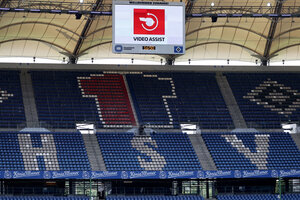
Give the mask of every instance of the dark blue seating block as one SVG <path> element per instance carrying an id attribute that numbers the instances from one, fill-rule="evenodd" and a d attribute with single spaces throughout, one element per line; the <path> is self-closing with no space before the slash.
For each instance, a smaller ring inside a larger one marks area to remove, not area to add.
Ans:
<path id="1" fill-rule="evenodd" d="M 47 123 L 56 128 L 75 128 L 76 123 L 81 123 L 85 121 L 95 123 L 96 128 L 109 128 L 132 127 L 136 124 L 124 80 L 122 75 L 118 74 L 104 74 L 101 72 L 76 72 L 50 71 L 46 72 L 32 71 L 32 77 L 39 120 Z"/>
<path id="2" fill-rule="evenodd" d="M 225 194 L 223 195 L 217 195 L 217 199 L 220 200 L 276 200 L 280 199 L 279 195 L 277 194 L 233 194 Z M 300 194 L 294 193 L 292 194 L 282 194 L 281 199 L 284 200 L 296 200 L 300 199 Z"/>
<path id="3" fill-rule="evenodd" d="M 20 125 L 25 126 L 25 117 L 23 101 L 22 96 L 22 92 L 20 83 L 19 72 L 17 71 L 0 71 L 0 127 L 3 128 L 17 128 L 19 124 Z"/>
<path id="4" fill-rule="evenodd" d="M 80 72 L 46 71 L 32 71 L 31 73 L 36 103 L 39 119 L 41 122 L 45 122 L 50 125 L 54 128 L 75 128 L 77 122 L 81 122 L 85 121 L 97 123 L 96 124 L 97 127 L 102 127 L 102 124 L 100 120 L 96 105 L 95 98 L 82 98 L 82 92 L 79 87 L 77 77 L 89 77 L 91 73 Z"/>
<path id="5" fill-rule="evenodd" d="M 24 170 L 24 167 L 22 154 L 19 147 L 18 136 L 16 133 L 1 133 L 0 136 L 0 152 L 1 150 L 0 157 L 0 169 L 1 171 L 8 170 Z"/>
<path id="6" fill-rule="evenodd" d="M 290 121 L 295 122 L 299 122 L 300 116 L 300 108 L 299 104 L 300 97 L 299 93 L 300 89 L 300 73 L 225 73 L 227 78 L 240 109 L 248 126 L 248 127 L 259 128 L 281 128 L 281 123 Z"/>
<path id="7" fill-rule="evenodd" d="M 91 198 L 84 196 L 70 196 L 66 197 L 60 196 L 0 196 L 0 199 L 3 200 L 88 200 Z"/>
<path id="8" fill-rule="evenodd" d="M 120 171 L 127 170 L 138 171 L 151 170 L 155 171 L 164 170 L 200 170 L 201 168 L 200 164 L 191 144 L 187 135 L 180 133 L 159 133 L 151 134 L 151 139 L 147 139 L 144 143 L 134 143 L 142 136 L 136 136 L 132 133 L 97 133 L 97 136 L 105 163 L 108 171 Z M 145 160 L 148 164 L 149 169 L 147 169 L 140 164 L 138 157 Z M 149 156 L 148 155 L 153 155 L 153 157 Z"/>
<path id="9" fill-rule="evenodd" d="M 251 149 L 249 150 L 253 153 L 257 152 L 257 147 L 255 141 L 256 140 L 255 135 L 269 135 L 269 140 L 268 145 L 263 145 L 263 149 L 264 148 L 268 147 L 267 160 L 266 158 L 267 164 L 266 165 L 267 169 L 300 169 L 300 152 L 298 148 L 291 137 L 288 133 L 202 133 L 202 136 L 207 146 L 218 169 L 223 170 L 242 170 L 240 169 L 249 170 L 254 170 L 258 169 L 257 165 L 252 163 L 250 159 L 244 155 L 245 154 L 238 151 L 237 148 L 233 147 L 231 143 L 226 141 L 223 135 L 236 135 L 237 138 L 242 141 L 245 147 Z"/>
<path id="10" fill-rule="evenodd" d="M 33 148 L 42 148 L 41 134 L 49 134 L 53 135 L 53 137 L 56 149 L 57 158 L 59 166 L 59 170 L 72 171 L 81 171 L 90 170 L 90 166 L 89 162 L 82 137 L 80 133 L 26 133 L 10 132 L 0 133 L 0 170 L 21 170 L 19 171 L 25 170 L 24 166 L 23 157 L 19 145 L 18 134 L 30 134 Z M 36 156 L 37 161 L 39 166 L 39 170 L 46 170 L 43 156 Z"/>
<path id="11" fill-rule="evenodd" d="M 150 73 L 142 74 L 128 74 L 126 76 L 138 117 L 140 122 L 144 123 L 156 128 L 178 128 L 180 123 L 198 123 L 201 128 L 233 128 L 233 123 L 218 86 L 215 77 L 214 73 Z"/>

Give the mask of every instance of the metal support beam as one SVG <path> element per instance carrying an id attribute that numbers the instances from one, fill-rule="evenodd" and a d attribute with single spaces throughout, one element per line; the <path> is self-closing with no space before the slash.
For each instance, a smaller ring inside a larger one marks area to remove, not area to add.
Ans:
<path id="1" fill-rule="evenodd" d="M 209 6 L 197 6 L 193 5 L 193 1 L 189 0 L 186 6 L 186 17 L 190 18 L 201 17 L 209 17 L 216 16 L 222 18 L 232 18 L 249 17 L 260 18 L 264 17 L 269 18 L 290 18 L 292 17 L 296 18 L 300 17 L 299 8 L 298 6 L 282 6 L 282 1 L 277 1 L 281 6 L 281 11 L 279 15 L 277 11 L 278 7 L 277 6 Z M 101 9 L 94 9 L 99 5 L 96 3 L 90 3 L 68 2 L 46 1 L 25 1 L 13 0 L 8 2 L 4 5 L 0 5 L 0 11 L 7 12 L 22 12 L 41 13 L 64 14 L 77 14 L 75 13 L 86 15 L 112 15 L 112 4 L 101 4 Z"/>
<path id="2" fill-rule="evenodd" d="M 191 14 L 194 4 L 195 1 L 193 0 L 188 0 L 186 6 L 186 16 L 189 16 Z"/>
<path id="3" fill-rule="evenodd" d="M 265 48 L 263 56 L 261 60 L 262 66 L 267 66 L 270 59 L 270 51 L 274 37 L 276 29 L 278 22 L 279 19 L 277 17 L 273 17 L 271 23 L 269 31 Z M 282 1 L 277 1 L 274 12 L 275 15 L 280 15 L 282 10 Z"/>
<path id="4" fill-rule="evenodd" d="M 89 30 L 93 20 L 94 20 L 95 16 L 96 15 L 90 14 L 84 27 L 82 31 L 78 41 L 73 51 L 73 56 L 75 59 L 75 63 L 77 63 L 78 57 L 81 55 L 79 55 L 81 47 L 87 34 Z M 100 7 L 103 1 L 104 0 L 97 0 L 95 5 L 92 10 L 93 11 L 97 11 Z M 72 64 L 74 64 L 73 62 Z"/>
<path id="5" fill-rule="evenodd" d="M 0 8 L 5 7 L 6 7 L 6 6 L 9 1 L 10 0 L 4 0 L 0 1 Z M 0 17 L 2 14 L 1 9 L 0 11 Z"/>

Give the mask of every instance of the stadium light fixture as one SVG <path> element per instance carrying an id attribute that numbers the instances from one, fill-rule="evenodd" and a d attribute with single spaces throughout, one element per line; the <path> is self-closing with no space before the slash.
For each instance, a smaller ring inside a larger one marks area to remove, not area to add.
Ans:
<path id="1" fill-rule="evenodd" d="M 211 4 L 212 7 L 216 5 L 215 4 L 213 1 Z"/>
<path id="2" fill-rule="evenodd" d="M 83 0 L 79 0 L 80 3 L 83 3 L 85 1 Z"/>
<path id="3" fill-rule="evenodd" d="M 269 3 L 268 1 L 267 6 L 270 7 L 271 5 L 270 1 Z"/>

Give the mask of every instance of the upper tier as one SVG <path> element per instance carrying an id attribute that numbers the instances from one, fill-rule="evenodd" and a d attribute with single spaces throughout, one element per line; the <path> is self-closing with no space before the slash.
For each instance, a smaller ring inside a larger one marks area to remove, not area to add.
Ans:
<path id="1" fill-rule="evenodd" d="M 30 115 L 34 109 L 29 108 L 36 106 L 38 121 L 47 124 L 52 128 L 68 128 L 75 129 L 76 123 L 89 122 L 95 123 L 96 128 L 130 128 L 140 123 L 153 128 L 180 128 L 180 124 L 189 123 L 198 123 L 201 129 L 234 129 L 233 123 L 228 108 L 234 107 L 241 110 L 242 116 L 249 128 L 257 128 L 276 129 L 281 128 L 281 122 L 299 122 L 300 116 L 300 73 L 225 73 L 238 105 L 228 101 L 226 106 L 214 73 L 158 72 L 131 72 L 126 74 L 96 72 L 60 71 L 31 71 L 33 92 L 28 92 L 32 85 L 26 85 L 17 71 L 0 71 L 0 89 L 1 93 L 0 102 L 0 128 L 11 128 L 24 127 L 26 124 L 25 113 L 28 121 L 36 119 Z M 27 99 L 25 106 L 22 99 Z M 24 84 L 22 88 L 20 82 Z"/>

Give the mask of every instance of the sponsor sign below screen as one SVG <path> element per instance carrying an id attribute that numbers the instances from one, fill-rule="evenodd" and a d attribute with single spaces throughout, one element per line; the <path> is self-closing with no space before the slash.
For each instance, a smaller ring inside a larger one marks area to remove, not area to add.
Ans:
<path id="1" fill-rule="evenodd" d="M 141 54 L 185 54 L 185 12 L 184 3 L 176 2 L 140 2 L 118 1 L 113 1 L 113 35 L 112 48 L 114 53 Z"/>

